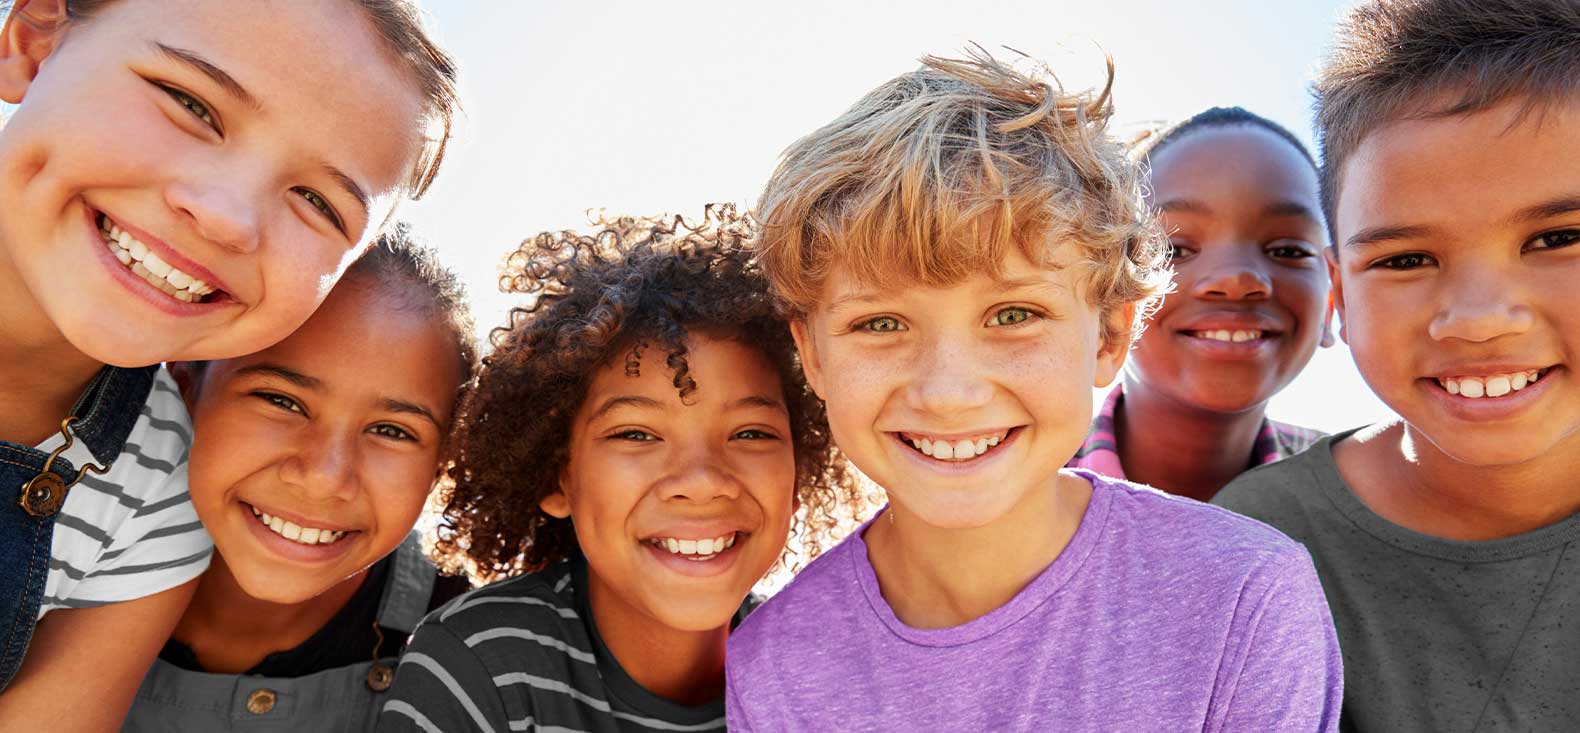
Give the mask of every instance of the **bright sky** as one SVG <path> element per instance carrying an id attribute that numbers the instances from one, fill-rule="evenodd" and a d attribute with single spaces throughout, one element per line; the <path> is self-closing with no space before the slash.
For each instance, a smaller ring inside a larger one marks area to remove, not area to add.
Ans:
<path id="1" fill-rule="evenodd" d="M 913 67 L 921 54 L 955 55 L 970 41 L 993 50 L 1005 45 L 1049 61 L 1070 89 L 1101 82 L 1103 51 L 1116 61 L 1116 106 L 1121 123 L 1180 119 L 1210 106 L 1237 104 L 1282 122 L 1309 141 L 1309 81 L 1344 0 L 1199 0 L 1190 4 L 1161 0 L 1024 0 L 1013 2 L 799 0 L 773 3 L 715 0 L 675 2 L 476 2 L 472 0 L 424 0 L 441 39 L 461 63 L 466 115 L 444 169 L 427 199 L 402 211 L 468 282 L 479 322 L 486 327 L 501 323 L 512 302 L 496 292 L 497 266 L 520 240 L 540 230 L 585 227 L 589 208 L 630 214 L 699 213 L 706 202 L 752 203 L 781 151 L 795 139 L 830 120 L 871 88 Z M 1269 412 L 1278 418 L 1330 430 L 1356 426 L 1388 414 L 1358 376 L 1343 345 L 1319 352 L 1301 378 L 1275 399 Z"/>

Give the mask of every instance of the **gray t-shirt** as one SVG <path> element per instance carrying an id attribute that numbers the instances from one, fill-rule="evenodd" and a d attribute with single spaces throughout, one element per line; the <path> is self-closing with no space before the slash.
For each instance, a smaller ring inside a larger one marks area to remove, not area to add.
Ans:
<path id="1" fill-rule="evenodd" d="M 1341 479 L 1330 446 L 1353 432 L 1325 438 L 1300 455 L 1244 473 L 1214 497 L 1213 503 L 1265 522 L 1305 544 L 1313 558 L 1336 624 L 1343 656 L 1345 683 L 1341 731 L 1580 731 L 1580 547 L 1580 516 L 1527 533 L 1493 541 L 1467 542 L 1436 538 L 1398 526 L 1369 510 Z"/>

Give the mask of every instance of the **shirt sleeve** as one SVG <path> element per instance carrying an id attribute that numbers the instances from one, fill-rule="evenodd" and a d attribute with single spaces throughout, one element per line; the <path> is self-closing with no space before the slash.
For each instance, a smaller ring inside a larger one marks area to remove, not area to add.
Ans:
<path id="1" fill-rule="evenodd" d="M 531 715 L 520 721 L 509 721 L 493 679 L 483 663 L 462 640 L 440 623 L 425 622 L 417 628 L 399 663 L 389 699 L 382 708 L 377 725 L 378 731 L 421 731 L 425 733 L 470 730 L 498 731 L 531 729 L 536 725 Z"/>
<path id="2" fill-rule="evenodd" d="M 1227 656 L 1217 684 L 1208 729 L 1220 731 L 1264 730 L 1337 731 L 1343 695 L 1342 659 L 1332 618 L 1310 557 L 1302 548 L 1275 565 L 1259 601 L 1237 626 L 1244 630 L 1236 636 L 1246 640 Z"/>
<path id="3" fill-rule="evenodd" d="M 122 516 L 118 526 L 105 528 L 111 541 L 84 576 L 76 583 L 64 605 L 80 607 L 124 601 L 152 595 L 188 582 L 202 573 L 208 566 L 213 550 L 212 540 L 197 517 L 187 490 L 187 466 L 182 462 L 170 473 L 155 483 L 151 491 L 141 492 L 141 505 Z M 86 491 L 86 486 L 72 489 Z"/>

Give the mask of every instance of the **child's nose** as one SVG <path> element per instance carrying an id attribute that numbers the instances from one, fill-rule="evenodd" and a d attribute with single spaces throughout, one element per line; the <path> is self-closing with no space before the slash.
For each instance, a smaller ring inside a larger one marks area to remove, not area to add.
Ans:
<path id="1" fill-rule="evenodd" d="M 739 497 L 741 490 L 740 483 L 715 452 L 705 447 L 700 446 L 690 449 L 686 454 L 676 456 L 671 471 L 659 487 L 663 499 L 683 499 L 698 502 L 705 502 L 717 498 L 733 499 Z"/>
<path id="2" fill-rule="evenodd" d="M 281 467 L 281 479 L 306 496 L 318 499 L 349 497 L 356 489 L 356 441 L 343 439 L 314 430 L 314 435 L 304 438 L 283 461 Z"/>
<path id="3" fill-rule="evenodd" d="M 924 347 L 925 351 L 913 361 L 911 379 L 905 394 L 912 407 L 920 411 L 953 419 L 963 412 L 986 405 L 993 397 L 993 385 L 985 366 L 977 359 L 971 344 L 961 339 L 938 339 Z"/>
<path id="4" fill-rule="evenodd" d="M 1517 283 L 1501 280 L 1490 272 L 1468 274 L 1458 282 L 1442 288 L 1443 297 L 1428 327 L 1430 336 L 1436 340 L 1455 339 L 1472 342 L 1487 342 L 1502 336 L 1520 334 L 1529 331 L 1534 323 L 1534 315 L 1521 296 Z"/>
<path id="5" fill-rule="evenodd" d="M 1200 273 L 1191 284 L 1190 292 L 1197 298 L 1238 300 L 1263 299 L 1269 297 L 1272 291 L 1272 283 L 1264 268 L 1253 259 L 1236 253 L 1214 257 L 1205 254 L 1201 256 L 1204 260 L 1194 264 Z"/>
<path id="6" fill-rule="evenodd" d="M 182 181 L 169 184 L 165 190 L 167 204 L 190 223 L 201 237 L 238 253 L 248 253 L 256 249 L 259 243 L 260 215 L 259 207 L 234 183 Z"/>

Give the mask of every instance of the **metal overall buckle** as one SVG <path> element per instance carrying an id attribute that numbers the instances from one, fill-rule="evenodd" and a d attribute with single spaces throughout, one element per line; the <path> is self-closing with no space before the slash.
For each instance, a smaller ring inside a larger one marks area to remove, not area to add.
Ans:
<path id="1" fill-rule="evenodd" d="M 20 507 L 34 518 L 46 518 L 56 513 L 63 504 L 69 489 L 90 472 L 102 476 L 108 469 L 108 465 L 86 464 L 80 468 L 76 479 L 68 484 L 50 470 L 55 460 L 73 445 L 74 439 L 69 429 L 70 424 L 79 418 L 72 416 L 62 420 L 60 431 L 66 441 L 51 453 L 39 474 L 22 484 L 19 500 Z"/>

